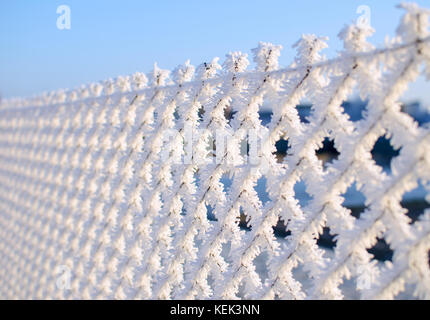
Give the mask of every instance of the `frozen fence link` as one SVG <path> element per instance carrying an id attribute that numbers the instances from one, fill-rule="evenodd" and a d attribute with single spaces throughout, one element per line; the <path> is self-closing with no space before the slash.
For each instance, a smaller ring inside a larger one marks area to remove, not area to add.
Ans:
<path id="1" fill-rule="evenodd" d="M 329 39 L 325 37 L 317 37 L 314 35 L 303 35 L 301 39 L 293 45 L 293 48 L 296 48 L 298 54 L 295 60 L 297 64 L 302 66 L 311 65 L 319 62 L 323 60 L 320 54 L 320 51 L 328 47 L 325 41 Z"/>
<path id="2" fill-rule="evenodd" d="M 252 52 L 255 69 L 249 69 L 248 54 L 231 51 L 222 63 L 218 58 L 195 67 L 188 61 L 171 71 L 155 66 L 149 74 L 137 73 L 68 90 L 46 93 L 33 97 L 1 100 L 0 108 L 0 298 L 77 299 L 111 298 L 160 299 L 259 299 L 338 299 L 356 297 L 378 299 L 395 298 L 402 295 L 430 299 L 430 212 L 428 208 L 413 221 L 402 206 L 404 196 L 420 186 L 423 200 L 430 201 L 430 126 L 419 124 L 402 110 L 401 96 L 420 74 L 430 75 L 430 52 L 429 11 L 414 4 L 402 4 L 403 15 L 395 39 L 388 39 L 384 47 L 376 48 L 367 40 L 375 31 L 368 26 L 352 24 L 343 28 L 338 35 L 345 47 L 336 57 L 329 59 L 321 53 L 327 46 L 327 38 L 306 34 L 293 45 L 297 55 L 288 68 L 280 68 L 278 62 L 282 46 L 261 42 Z M 390 163 L 390 172 L 383 171 L 372 158 L 372 148 L 383 135 L 399 153 Z M 361 119 L 354 122 L 341 106 L 355 91 L 368 103 Z M 344 195 L 353 185 L 364 195 L 365 208 L 358 218 L 344 204 Z M 326 140 L 332 141 L 338 153 L 337 159 L 323 165 L 316 153 Z M 391 261 L 377 262 L 369 251 L 383 238 L 392 251 Z M 337 241 L 333 249 L 324 249 L 316 239 L 328 229 Z M 304 119 L 297 108 L 305 99 L 311 105 L 310 114 Z M 276 153 L 279 141 L 288 145 L 285 157 Z M 64 282 L 56 270 L 67 270 L 67 286 L 58 284 Z M 271 109 L 270 119 L 261 119 L 262 109 Z M 307 204 L 297 194 L 305 190 L 308 195 Z"/>
<path id="3" fill-rule="evenodd" d="M 136 72 L 136 73 L 132 75 L 133 83 L 133 88 L 134 90 L 138 90 L 142 89 L 146 87 L 148 82 L 148 79 L 145 74 L 140 72 Z"/>
<path id="4" fill-rule="evenodd" d="M 367 38 L 373 34 L 374 30 L 369 27 L 365 27 L 352 24 L 353 25 L 345 26 L 338 35 L 340 39 L 342 39 L 344 43 L 344 47 L 347 52 L 352 53 L 363 52 L 372 50 L 374 48 L 371 44 L 367 42 Z"/>
<path id="5" fill-rule="evenodd" d="M 227 74 L 228 73 L 234 73 L 241 72 L 245 71 L 249 64 L 248 57 L 247 59 L 247 54 L 244 54 L 240 52 L 230 52 L 230 53 L 226 55 L 226 59 L 223 66 Z"/>
<path id="6" fill-rule="evenodd" d="M 254 61 L 257 65 L 257 70 L 266 72 L 271 71 L 278 69 L 278 59 L 281 53 L 282 46 L 278 45 L 274 45 L 270 43 L 260 42 L 257 48 L 255 48 L 251 51 L 254 53 Z"/>
<path id="7" fill-rule="evenodd" d="M 429 22 L 430 10 L 419 8 L 417 4 L 413 3 L 403 3 L 398 6 L 408 12 L 403 16 L 400 24 L 397 29 L 397 33 L 401 38 L 405 42 L 409 41 L 413 41 L 417 39 L 423 39 L 430 34 L 428 27 L 429 27 Z"/>
<path id="8" fill-rule="evenodd" d="M 194 77 L 195 67 L 191 65 L 189 60 L 187 60 L 183 66 L 180 66 L 174 70 L 173 75 L 175 82 L 179 84 L 183 84 L 185 82 L 192 81 L 190 80 Z"/>

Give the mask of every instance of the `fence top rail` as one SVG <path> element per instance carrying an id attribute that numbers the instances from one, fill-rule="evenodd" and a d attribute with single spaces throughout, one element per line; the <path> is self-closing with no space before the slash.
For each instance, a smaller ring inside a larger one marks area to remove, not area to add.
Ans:
<path id="1" fill-rule="evenodd" d="M 84 103 L 92 99 L 118 98 L 124 95 L 129 94 L 141 95 L 149 92 L 155 89 L 159 91 L 165 91 L 174 90 L 179 87 L 183 90 L 192 88 L 203 82 L 209 85 L 218 85 L 231 80 L 233 75 L 237 80 L 244 79 L 257 78 L 265 76 L 277 78 L 293 73 L 300 72 L 306 70 L 314 70 L 340 64 L 346 61 L 356 60 L 388 54 L 419 45 L 430 42 L 430 36 L 403 43 L 396 42 L 390 45 L 383 47 L 361 52 L 343 52 L 340 56 L 315 63 L 309 64 L 296 65 L 292 66 L 268 71 L 252 70 L 245 70 L 241 72 L 234 72 L 229 70 L 218 73 L 212 77 L 204 79 L 194 79 L 180 83 L 176 83 L 171 80 L 167 84 L 147 86 L 140 89 L 132 89 L 128 83 L 129 90 L 114 90 L 110 93 L 106 93 L 105 89 L 90 89 L 100 86 L 111 85 L 117 81 L 130 81 L 130 76 L 121 77 L 86 85 L 76 89 L 62 89 L 30 97 L 16 97 L 4 99 L 0 102 L 0 112 L 20 111 L 43 107 L 49 107 L 54 108 L 69 103 Z M 153 74 L 158 67 L 155 64 Z M 84 97 L 79 97 L 84 90 Z M 218 61 L 217 57 L 212 61 Z M 139 74 L 143 77 L 147 76 Z"/>

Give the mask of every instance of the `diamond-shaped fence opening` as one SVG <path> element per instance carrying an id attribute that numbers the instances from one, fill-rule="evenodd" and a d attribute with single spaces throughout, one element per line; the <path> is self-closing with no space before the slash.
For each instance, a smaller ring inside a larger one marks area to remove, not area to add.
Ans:
<path id="1" fill-rule="evenodd" d="M 238 218 L 237 216 L 238 222 L 238 224 L 241 229 L 248 232 L 252 230 L 252 226 L 249 222 L 250 217 L 246 215 L 244 211 L 242 205 L 240 208 L 240 214 Z"/>
<path id="2" fill-rule="evenodd" d="M 312 287 L 312 278 L 309 271 L 308 270 L 307 271 L 305 266 L 302 262 L 298 262 L 297 266 L 295 266 L 292 270 L 292 274 L 294 279 L 300 283 L 302 291 L 304 292 L 308 292 Z"/>
<path id="3" fill-rule="evenodd" d="M 299 204 L 301 207 L 302 208 L 306 207 L 308 204 L 313 198 L 307 191 L 306 188 L 306 183 L 303 181 L 305 180 L 300 180 L 296 182 L 294 186 L 295 198 L 298 200 Z"/>
<path id="4" fill-rule="evenodd" d="M 205 107 L 202 104 L 198 110 L 198 121 L 201 122 L 203 121 L 205 113 L 206 113 Z"/>
<path id="5" fill-rule="evenodd" d="M 305 124 L 308 124 L 309 122 L 309 117 L 311 116 L 312 112 L 312 105 L 307 103 L 303 103 L 296 106 L 297 111 L 301 122 Z"/>
<path id="6" fill-rule="evenodd" d="M 377 240 L 376 244 L 372 246 L 373 247 L 367 249 L 368 252 L 373 255 L 373 259 L 374 259 L 381 262 L 388 261 L 392 261 L 393 254 L 394 252 L 384 238 L 377 238 Z"/>
<path id="7" fill-rule="evenodd" d="M 275 145 L 276 149 L 276 151 L 275 153 L 278 163 L 282 163 L 287 155 L 290 148 L 291 147 L 288 140 L 289 139 L 285 140 L 285 138 L 281 138 L 281 139 L 277 141 Z"/>
<path id="8" fill-rule="evenodd" d="M 335 149 L 335 145 L 334 140 L 328 139 L 330 138 L 325 138 L 323 142 L 323 146 L 317 150 L 316 149 L 316 154 L 319 160 L 323 161 L 323 167 L 325 168 L 330 164 L 336 159 L 338 158 L 340 154 L 336 148 Z"/>
<path id="9" fill-rule="evenodd" d="M 343 203 L 342 204 L 345 208 L 349 209 L 351 213 L 351 215 L 358 219 L 359 219 L 361 215 L 367 208 L 366 204 L 365 203 L 366 199 L 365 195 L 361 191 L 357 189 L 357 184 L 355 181 L 354 183 L 350 185 L 345 193 L 341 195 L 344 199 Z"/>
<path id="10" fill-rule="evenodd" d="M 317 240 L 317 244 L 321 247 L 330 249 L 334 249 L 336 246 L 336 234 L 332 234 L 332 233 L 329 227 L 324 227 L 322 233 L 319 234 Z"/>
<path id="11" fill-rule="evenodd" d="M 269 259 L 267 251 L 263 251 L 257 255 L 254 260 L 253 263 L 255 265 L 256 271 L 258 274 L 263 284 L 269 277 L 268 271 L 269 272 L 267 265 L 268 259 Z"/>
<path id="12" fill-rule="evenodd" d="M 210 221 L 218 221 L 214 213 L 214 210 L 212 206 L 210 205 L 206 205 L 207 215 L 207 219 Z"/>
<path id="13" fill-rule="evenodd" d="M 228 121 L 228 125 L 231 126 L 232 124 L 232 122 L 237 113 L 237 109 L 236 111 L 233 107 L 230 106 L 224 109 L 224 116 L 227 120 Z"/>
<path id="14" fill-rule="evenodd" d="M 273 226 L 273 230 L 275 237 L 280 238 L 285 238 L 291 235 L 291 231 L 288 228 L 287 224 L 283 219 L 279 218 L 275 226 Z"/>
<path id="15" fill-rule="evenodd" d="M 226 194 L 231 191 L 230 190 L 232 185 L 233 180 L 228 173 L 224 174 L 223 174 L 220 180 L 223 185 L 223 189 Z"/>
<path id="16" fill-rule="evenodd" d="M 371 152 L 373 160 L 375 161 L 377 165 L 381 167 L 386 173 L 391 173 L 391 163 L 394 157 L 399 156 L 400 150 L 398 149 L 394 149 L 390 142 L 390 139 L 387 139 L 386 136 L 381 136 L 376 142 Z"/>
<path id="17" fill-rule="evenodd" d="M 353 122 L 356 122 L 362 120 L 366 111 L 366 106 L 367 108 L 368 101 L 363 101 L 359 98 L 355 98 L 347 101 L 344 101 L 341 106 L 342 106 L 344 113 L 345 113 L 349 116 L 349 120 Z"/>
<path id="18" fill-rule="evenodd" d="M 404 208 L 408 210 L 407 215 L 411 220 L 411 224 L 416 222 L 419 218 L 426 210 L 430 208 L 430 205 L 425 198 L 427 193 L 420 180 L 417 187 L 410 191 L 405 193 L 402 198 L 401 205 Z"/>
<path id="19" fill-rule="evenodd" d="M 259 118 L 261 122 L 262 125 L 267 127 L 270 123 L 272 118 L 273 113 L 272 112 L 270 109 L 265 109 L 267 110 L 260 110 L 259 113 Z"/>
<path id="20" fill-rule="evenodd" d="M 257 193 L 259 199 L 263 205 L 270 201 L 270 197 L 268 192 L 267 191 L 267 178 L 264 176 L 262 176 L 262 177 L 258 179 L 254 189 Z"/>

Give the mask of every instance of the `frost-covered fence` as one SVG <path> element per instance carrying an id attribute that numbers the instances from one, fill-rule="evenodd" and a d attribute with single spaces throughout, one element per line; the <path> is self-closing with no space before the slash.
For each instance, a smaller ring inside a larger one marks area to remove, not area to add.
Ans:
<path id="1" fill-rule="evenodd" d="M 230 53 L 221 67 L 217 59 L 196 68 L 187 63 L 171 73 L 156 67 L 148 77 L 140 73 L 66 92 L 62 91 L 31 99 L 10 99 L 2 102 L 0 113 L 0 288 L 1 298 L 161 298 L 267 298 L 271 299 L 344 298 L 345 280 L 364 298 L 393 298 L 409 287 L 418 298 L 430 298 L 430 214 L 429 209 L 412 224 L 400 202 L 403 195 L 421 183 L 430 197 L 430 127 L 418 125 L 408 114 L 402 112 L 399 100 L 407 87 L 421 73 L 430 77 L 429 12 L 412 5 L 403 5 L 406 12 L 398 29 L 398 36 L 381 49 L 376 49 L 366 40 L 373 30 L 353 25 L 346 27 L 339 33 L 345 48 L 335 59 L 326 60 L 319 52 L 326 47 L 325 39 L 307 35 L 296 43 L 297 57 L 291 67 L 280 69 L 277 62 L 282 47 L 262 42 L 253 52 L 256 69 L 246 70 L 249 63 L 246 54 Z M 384 172 L 372 158 L 371 151 L 377 139 L 385 134 L 400 153 L 392 162 L 390 172 Z M 354 183 L 366 197 L 366 210 L 356 219 L 344 205 L 342 194 Z M 357 90 L 368 103 L 362 120 L 351 121 L 341 105 Z M 324 167 L 315 154 L 326 137 L 333 140 L 340 156 Z M 378 240 L 384 238 L 394 252 L 391 262 L 377 263 L 368 251 Z M 333 251 L 321 249 L 316 242 L 324 226 L 338 239 Z M 311 200 L 304 207 L 296 200 L 294 187 L 298 181 L 303 181 Z M 313 105 L 307 122 L 300 118 L 296 108 L 304 98 Z M 285 158 L 275 157 L 275 144 L 282 139 L 291 145 Z M 262 125 L 258 111 L 264 107 L 273 111 L 270 123 Z M 255 187 L 262 179 L 267 199 L 263 202 Z M 285 238 L 275 237 L 273 226 L 285 225 Z"/>

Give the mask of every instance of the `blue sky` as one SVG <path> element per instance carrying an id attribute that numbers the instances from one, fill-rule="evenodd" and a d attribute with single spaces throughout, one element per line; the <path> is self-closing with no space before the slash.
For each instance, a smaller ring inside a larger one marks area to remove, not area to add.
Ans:
<path id="1" fill-rule="evenodd" d="M 400 1 L 384 0 L 326 0 L 303 0 L 299 1 L 277 0 L 231 0 L 227 1 L 163 0 L 154 1 L 136 0 L 113 1 L 109 0 L 60 0 L 16 0 L 0 2 L 0 93 L 3 97 L 26 96 L 56 89 L 76 87 L 83 84 L 138 71 L 149 72 L 156 60 L 162 68 L 171 69 L 189 59 L 196 65 L 217 56 L 223 58 L 226 52 L 238 50 L 248 52 L 257 45 L 258 41 L 266 41 L 283 45 L 284 49 L 280 60 L 282 65 L 288 65 L 295 55 L 291 46 L 305 32 L 329 37 L 330 49 L 324 50 L 327 56 L 332 58 L 341 47 L 337 34 L 344 24 L 355 21 L 359 15 L 356 11 L 359 5 L 368 5 L 371 9 L 371 24 L 377 31 L 372 40 L 375 44 L 383 44 L 385 35 L 393 35 L 402 12 L 394 6 Z M 63 3 L 71 8 L 71 30 L 58 30 L 56 26 L 57 17 L 56 8 Z M 429 84 L 421 81 L 411 88 L 411 95 L 430 101 L 427 94 Z M 419 5 L 430 7 L 430 0 L 416 0 Z"/>

